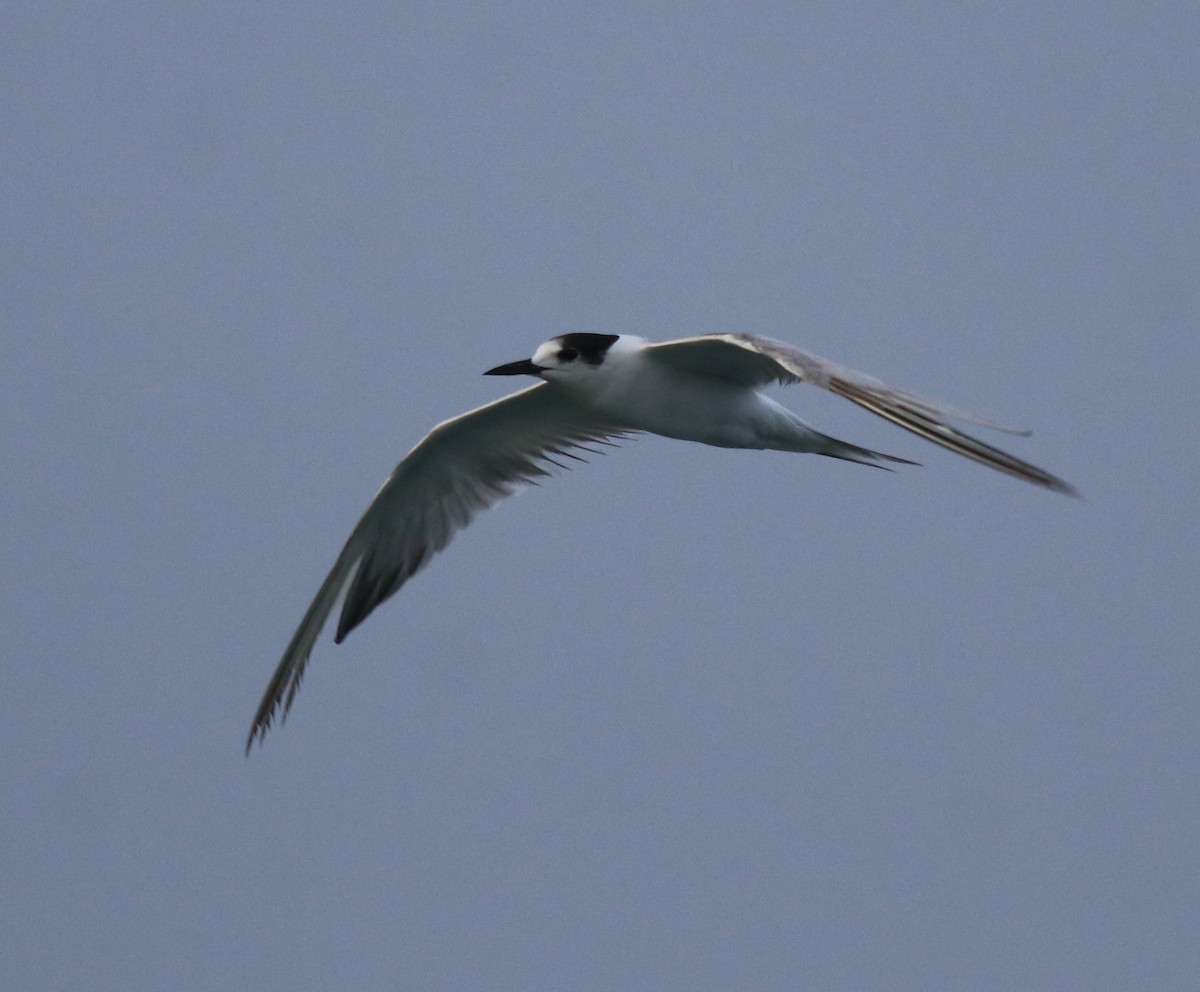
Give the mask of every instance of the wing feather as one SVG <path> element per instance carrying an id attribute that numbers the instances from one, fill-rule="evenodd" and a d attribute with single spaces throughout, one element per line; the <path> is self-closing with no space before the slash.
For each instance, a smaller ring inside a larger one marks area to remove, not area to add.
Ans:
<path id="1" fill-rule="evenodd" d="M 740 333 L 698 336 L 648 345 L 647 356 L 686 372 L 730 379 L 744 385 L 758 387 L 777 382 L 785 385 L 804 381 L 833 392 L 923 438 L 990 467 L 1057 492 L 1078 497 L 1077 489 L 1058 477 L 953 427 L 947 420 L 957 420 L 1015 435 L 1027 436 L 1029 431 L 1003 425 L 990 418 L 890 385 L 878 379 L 773 339 Z"/>
<path id="2" fill-rule="evenodd" d="M 286 719 L 315 642 L 339 598 L 345 597 L 335 639 L 337 643 L 430 561 L 474 516 L 524 485 L 551 474 L 546 466 L 555 454 L 582 460 L 570 450 L 623 437 L 629 432 L 599 421 L 562 392 L 541 383 L 437 425 L 396 467 L 360 519 L 301 622 L 270 680 L 250 729 L 246 749 L 264 737 L 280 707 Z"/>

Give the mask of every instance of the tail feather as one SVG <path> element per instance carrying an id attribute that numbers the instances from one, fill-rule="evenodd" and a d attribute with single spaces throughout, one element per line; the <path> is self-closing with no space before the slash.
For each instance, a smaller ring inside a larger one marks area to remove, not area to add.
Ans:
<path id="1" fill-rule="evenodd" d="M 919 466 L 918 462 L 868 449 L 839 440 L 830 436 L 818 433 L 817 435 L 823 443 L 815 452 L 825 456 L 849 461 L 891 471 L 884 462 Z"/>

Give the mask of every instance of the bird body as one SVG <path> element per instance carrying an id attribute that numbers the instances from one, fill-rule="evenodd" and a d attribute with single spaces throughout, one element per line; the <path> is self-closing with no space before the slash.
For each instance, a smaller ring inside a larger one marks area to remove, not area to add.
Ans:
<path id="1" fill-rule="evenodd" d="M 953 427 L 948 421 L 959 420 L 1015 434 L 1026 433 L 892 386 L 780 342 L 748 334 L 715 334 L 654 343 L 631 335 L 572 333 L 553 338 L 539 347 L 531 358 L 490 369 L 488 375 L 532 375 L 543 381 L 437 425 L 394 469 L 355 527 L 282 656 L 255 716 L 245 749 L 264 736 L 279 708 L 286 717 L 318 636 L 340 598 L 344 601 L 335 639 L 337 644 L 375 608 L 398 590 L 482 510 L 569 459 L 632 434 L 649 433 L 726 448 L 766 449 L 817 454 L 882 467 L 887 463 L 915 464 L 824 435 L 760 390 L 771 383 L 808 382 L 834 392 L 924 438 L 995 469 L 1063 494 L 1078 495 L 1065 481 Z"/>
<path id="2" fill-rule="evenodd" d="M 794 428 L 798 418 L 764 394 L 727 379 L 712 376 L 701 391 L 691 387 L 694 374 L 648 359 L 643 351 L 620 350 L 605 361 L 612 373 L 603 377 L 586 375 L 561 383 L 581 405 L 632 430 L 720 447 L 759 449 L 774 448 L 791 436 L 799 441 L 800 435 Z M 812 450 L 805 447 L 783 450 Z"/>

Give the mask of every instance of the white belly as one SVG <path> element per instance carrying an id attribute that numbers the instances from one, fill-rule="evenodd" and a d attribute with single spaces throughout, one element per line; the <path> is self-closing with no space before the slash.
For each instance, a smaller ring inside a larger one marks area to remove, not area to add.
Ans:
<path id="1" fill-rule="evenodd" d="M 668 370 L 656 371 L 656 375 L 639 375 L 634 384 L 615 383 L 600 393 L 587 397 L 588 403 L 599 412 L 633 429 L 721 447 L 762 449 L 771 448 L 797 451 L 812 450 L 813 433 L 790 411 L 754 390 L 722 379 L 700 377 Z"/>

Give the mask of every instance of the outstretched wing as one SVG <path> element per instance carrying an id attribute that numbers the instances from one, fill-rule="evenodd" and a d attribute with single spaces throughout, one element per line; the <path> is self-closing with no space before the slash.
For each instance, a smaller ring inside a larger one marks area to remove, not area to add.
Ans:
<path id="1" fill-rule="evenodd" d="M 1028 435 L 1028 431 L 1006 426 L 983 416 L 890 385 L 874 377 L 837 364 L 776 340 L 743 333 L 698 336 L 647 345 L 646 356 L 683 371 L 733 380 L 751 388 L 776 382 L 788 384 L 804 381 L 822 387 L 930 441 L 997 470 L 1064 494 L 1079 496 L 1074 487 L 1050 473 L 953 427 L 947 420 L 962 421 L 1016 435 Z"/>
<path id="2" fill-rule="evenodd" d="M 360 519 L 293 636 L 265 692 L 253 722 L 245 748 L 264 736 L 280 706 L 286 718 L 315 642 L 340 597 L 345 596 L 336 636 L 337 643 L 418 571 L 479 513 L 523 485 L 550 474 L 547 465 L 562 465 L 557 456 L 580 460 L 572 450 L 609 442 L 628 433 L 596 419 L 562 392 L 543 382 L 437 425 L 396 467 Z"/>

